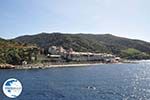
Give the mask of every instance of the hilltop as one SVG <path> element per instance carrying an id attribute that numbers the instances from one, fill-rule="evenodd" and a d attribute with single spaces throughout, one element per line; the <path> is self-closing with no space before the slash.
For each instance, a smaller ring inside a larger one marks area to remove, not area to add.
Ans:
<path id="1" fill-rule="evenodd" d="M 133 39 L 130 39 L 122 37 L 115 36 L 111 34 L 73 34 L 55 33 L 39 33 L 41 34 L 31 35 L 27 35 L 18 37 L 11 40 L 21 43 L 34 44 L 40 47 L 40 48 L 44 48 L 46 49 L 51 46 L 55 45 L 56 46 L 62 46 L 67 49 L 72 48 L 76 51 L 97 52 L 109 53 L 129 59 L 146 59 L 150 58 L 149 53 L 150 55 L 150 43 L 145 41 Z"/>
<path id="2" fill-rule="evenodd" d="M 23 61 L 27 61 L 28 63 L 32 63 L 36 61 L 37 58 L 38 60 L 38 53 L 40 49 L 44 48 L 45 51 L 48 51 L 48 48 L 51 46 L 61 46 L 65 49 L 69 49 L 71 48 L 76 51 L 79 52 L 84 52 L 103 53 L 109 53 L 127 59 L 150 59 L 150 43 L 145 41 L 140 40 L 130 39 L 122 37 L 115 36 L 111 34 L 103 34 L 99 35 L 95 34 L 73 34 L 55 33 L 39 33 L 41 34 L 32 35 L 28 35 L 17 37 L 18 38 L 8 40 L 0 38 L 0 64 L 22 64 Z M 33 60 L 31 59 L 34 58 Z"/>

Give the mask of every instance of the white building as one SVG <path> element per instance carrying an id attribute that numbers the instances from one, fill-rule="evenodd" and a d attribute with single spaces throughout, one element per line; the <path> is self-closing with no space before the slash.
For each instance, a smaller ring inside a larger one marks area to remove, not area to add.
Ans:
<path id="1" fill-rule="evenodd" d="M 56 58 L 50 55 L 58 55 L 62 57 L 63 59 L 71 61 L 110 61 L 110 62 L 115 60 L 116 56 L 115 58 L 115 55 L 104 53 L 98 53 L 84 52 L 76 52 L 71 48 L 68 50 L 66 50 L 62 47 L 51 46 L 48 51 L 50 53 L 49 57 L 54 58 Z"/>

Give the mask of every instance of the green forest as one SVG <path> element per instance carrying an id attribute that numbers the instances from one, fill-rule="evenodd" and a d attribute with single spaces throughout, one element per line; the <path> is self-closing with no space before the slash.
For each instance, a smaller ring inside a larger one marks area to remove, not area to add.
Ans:
<path id="1" fill-rule="evenodd" d="M 76 51 L 91 52 L 110 53 L 121 57 L 127 59 L 150 59 L 150 43 L 145 41 L 133 39 L 130 39 L 122 37 L 115 36 L 111 34 L 85 34 L 79 33 L 81 34 L 57 33 L 42 33 L 35 35 L 31 35 L 21 36 L 14 39 L 13 40 L 18 42 L 30 44 L 36 44 L 38 47 L 46 49 L 53 45 L 56 46 L 61 46 L 65 48 L 65 49 L 74 48 L 72 49 Z"/>
<path id="2" fill-rule="evenodd" d="M 22 61 L 26 61 L 30 63 L 32 63 L 33 62 L 31 58 L 34 57 L 35 57 L 35 61 L 36 60 L 36 56 L 38 52 L 36 48 L 35 47 L 33 48 L 32 46 L 28 46 L 24 44 L 19 43 L 12 41 L 8 41 L 1 39 L 0 40 L 0 64 L 12 64 L 17 65 L 22 64 Z"/>
<path id="3" fill-rule="evenodd" d="M 148 42 L 143 41 L 139 40 L 131 39 L 120 37 L 114 36 L 110 34 L 95 35 L 93 34 L 71 34 L 53 33 L 42 33 L 35 35 L 31 35 L 21 36 L 14 39 L 8 40 L 7 40 L 0 38 L 0 63 L 14 64 L 14 65 L 18 64 L 22 64 L 23 61 L 27 61 L 28 63 L 32 63 L 37 60 L 37 56 L 39 52 L 39 48 L 44 50 L 47 51 L 50 46 L 61 46 L 65 48 L 66 49 L 73 48 L 73 50 L 78 51 L 87 52 L 104 53 L 108 53 L 113 54 L 122 58 L 127 59 L 134 59 L 138 60 L 143 59 L 150 59 L 150 43 Z"/>

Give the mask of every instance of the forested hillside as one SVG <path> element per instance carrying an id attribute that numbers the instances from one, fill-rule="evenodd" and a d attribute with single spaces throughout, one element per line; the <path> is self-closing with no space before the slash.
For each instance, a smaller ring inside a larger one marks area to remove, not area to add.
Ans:
<path id="1" fill-rule="evenodd" d="M 71 34 L 53 33 L 40 33 L 42 34 L 33 35 L 29 35 L 18 37 L 14 39 L 13 40 L 18 42 L 30 44 L 35 44 L 40 47 L 43 48 L 47 49 L 48 47 L 53 45 L 58 46 L 62 46 L 67 49 L 69 48 L 73 48 L 76 51 L 85 51 L 96 52 L 111 53 L 125 58 L 132 59 L 145 59 L 149 58 L 150 50 L 150 43 L 144 41 L 131 39 L 120 37 L 115 36 L 110 34 L 103 34 L 99 35 L 89 34 Z"/>
<path id="2" fill-rule="evenodd" d="M 14 41 L 8 40 L 0 39 L 0 64 L 5 64 L 3 63 L 12 64 L 21 64 L 23 60 L 24 61 L 32 62 L 31 58 L 31 54 L 33 57 L 36 52 L 35 48 L 37 47 L 33 46 L 30 46 L 23 43 L 19 43 Z"/>

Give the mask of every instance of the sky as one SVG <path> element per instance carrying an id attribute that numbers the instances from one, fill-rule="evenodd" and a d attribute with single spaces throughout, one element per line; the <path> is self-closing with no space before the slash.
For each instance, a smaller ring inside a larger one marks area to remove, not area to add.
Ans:
<path id="1" fill-rule="evenodd" d="M 150 26 L 150 8 L 149 3 L 150 5 L 150 0 L 0 0 L 0 37 L 3 38 L 8 39 L 23 35 L 29 35 L 36 34 L 42 32 L 47 32 L 49 33 L 54 32 L 77 33 L 86 33 L 103 34 L 108 33 L 119 36 L 128 38 L 145 40 L 150 42 Z"/>

